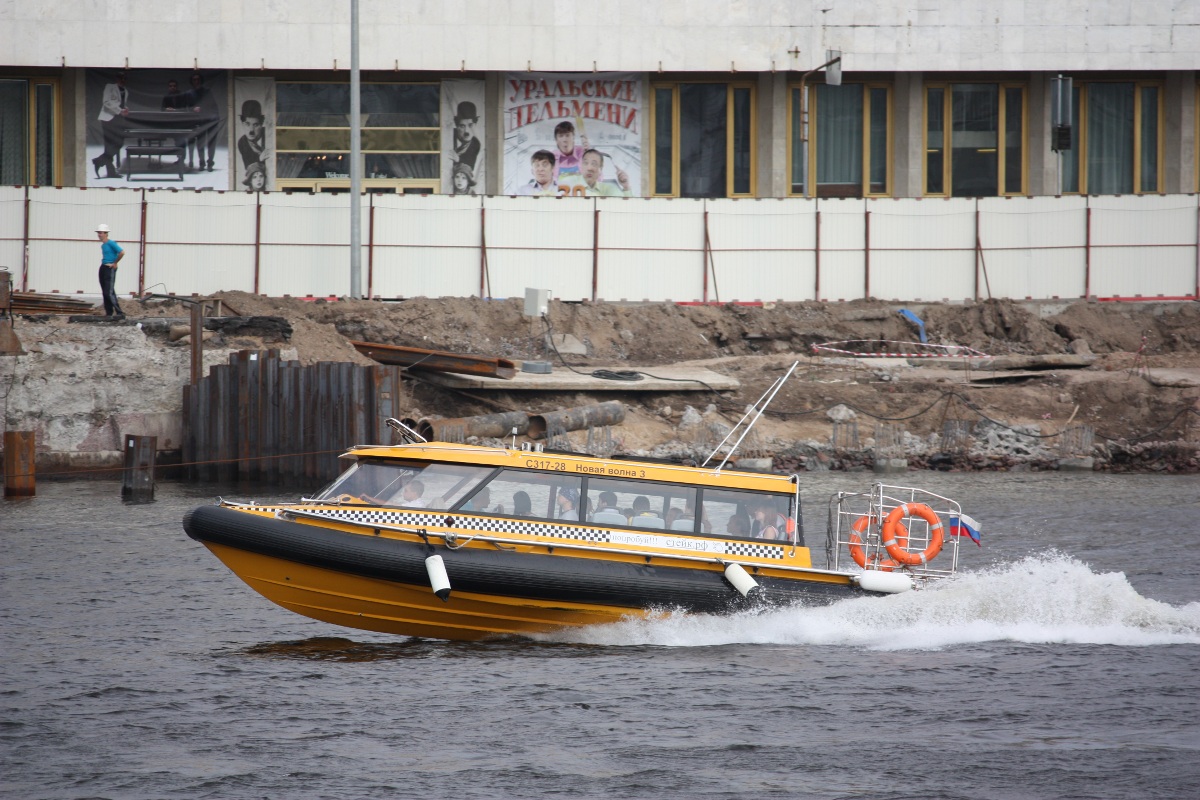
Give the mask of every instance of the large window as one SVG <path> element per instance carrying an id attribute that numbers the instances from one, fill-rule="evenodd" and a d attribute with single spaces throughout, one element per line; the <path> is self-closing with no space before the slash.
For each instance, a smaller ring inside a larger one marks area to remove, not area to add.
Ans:
<path id="1" fill-rule="evenodd" d="M 755 192 L 754 167 L 754 88 L 752 84 L 682 83 L 678 84 L 656 84 L 653 88 L 653 121 L 652 194 L 656 196 L 673 196 L 699 198 L 753 196 Z"/>
<path id="2" fill-rule="evenodd" d="M 799 87 L 792 88 L 790 95 L 791 111 L 790 194 L 805 194 L 806 175 L 815 175 L 815 181 L 807 181 L 808 196 L 843 197 L 885 196 L 891 192 L 890 124 L 891 90 L 887 85 L 847 84 L 840 86 L 817 84 L 808 88 L 809 100 L 808 164 L 804 160 L 803 107 Z"/>
<path id="3" fill-rule="evenodd" d="M 925 122 L 925 194 L 931 196 L 978 197 L 1026 194 L 1025 140 L 1026 96 L 1025 86 L 988 83 L 926 85 Z"/>
<path id="4" fill-rule="evenodd" d="M 42 185 L 58 185 L 60 181 L 59 133 L 57 128 L 58 112 L 58 82 L 51 79 L 0 79 L 0 184 L 11 185 L 31 184 Z"/>
<path id="5" fill-rule="evenodd" d="M 1085 194 L 1136 194 L 1161 192 L 1163 185 L 1162 134 L 1163 128 L 1162 84 L 1147 82 L 1091 82 L 1074 84 L 1074 107 L 1075 133 L 1072 150 L 1063 153 L 1063 192 Z"/>
<path id="6" fill-rule="evenodd" d="M 362 83 L 360 95 L 364 186 L 370 188 L 437 191 L 440 185 L 439 166 L 440 142 L 439 86 L 435 84 L 399 84 Z M 282 83 L 277 83 L 277 185 L 281 188 L 314 188 L 326 190 L 349 187 L 350 151 L 349 85 L 340 83 Z"/>

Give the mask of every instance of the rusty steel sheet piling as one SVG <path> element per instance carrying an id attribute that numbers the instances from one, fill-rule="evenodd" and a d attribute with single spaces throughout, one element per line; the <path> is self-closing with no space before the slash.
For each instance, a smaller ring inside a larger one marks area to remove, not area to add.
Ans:
<path id="1" fill-rule="evenodd" d="M 240 351 L 231 355 L 228 364 L 215 366 L 197 384 L 184 386 L 184 459 L 189 479 L 218 481 L 311 482 L 332 480 L 341 470 L 340 453 L 354 444 L 386 444 L 392 439 L 384 420 L 396 414 L 402 404 L 401 370 L 393 366 L 324 362 L 306 366 L 281 359 L 278 349 L 262 351 Z"/>
<path id="2" fill-rule="evenodd" d="M 549 412 L 530 416 L 528 434 L 530 439 L 540 439 L 545 437 L 548 430 L 572 431 L 595 427 L 619 424 L 624 420 L 625 410 L 622 403 L 615 401 Z"/>
<path id="3" fill-rule="evenodd" d="M 524 435 L 530 427 L 530 417 L 526 412 L 516 411 L 461 418 L 441 419 L 421 419 L 417 424 L 416 429 L 419 434 L 430 441 L 447 441 L 460 442 L 471 436 L 485 438 L 502 438 L 513 434 Z"/>

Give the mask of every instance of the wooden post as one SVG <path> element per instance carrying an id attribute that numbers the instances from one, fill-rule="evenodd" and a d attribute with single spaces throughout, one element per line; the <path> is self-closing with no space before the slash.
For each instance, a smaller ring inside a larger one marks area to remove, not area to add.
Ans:
<path id="1" fill-rule="evenodd" d="M 30 497 L 35 495 L 35 435 L 33 431 L 6 431 L 3 436 L 4 452 L 5 497 Z"/>
<path id="2" fill-rule="evenodd" d="M 125 435 L 124 466 L 122 486 L 122 497 L 126 499 L 141 500 L 152 500 L 154 495 L 154 479 L 157 437 Z"/>

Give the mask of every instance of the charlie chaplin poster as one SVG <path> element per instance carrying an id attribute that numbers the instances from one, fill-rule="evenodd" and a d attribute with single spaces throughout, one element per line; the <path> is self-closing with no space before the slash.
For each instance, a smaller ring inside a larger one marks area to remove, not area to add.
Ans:
<path id="1" fill-rule="evenodd" d="M 485 194 L 485 166 L 484 83 L 480 81 L 443 81 L 442 86 L 441 115 L 442 119 L 442 163 L 441 178 L 444 193 L 459 195 Z"/>
<path id="2" fill-rule="evenodd" d="M 235 78 L 234 83 L 234 108 L 237 115 L 236 132 L 236 156 L 234 160 L 234 190 L 267 191 L 274 189 L 275 167 L 275 81 L 270 78 Z"/>

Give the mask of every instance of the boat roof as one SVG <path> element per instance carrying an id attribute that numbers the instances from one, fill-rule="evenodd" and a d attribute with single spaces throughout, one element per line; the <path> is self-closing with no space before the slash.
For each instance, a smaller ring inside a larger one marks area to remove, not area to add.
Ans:
<path id="1" fill-rule="evenodd" d="M 707 486 L 790 493 L 794 491 L 792 476 L 703 467 L 695 467 L 625 458 L 604 458 L 553 451 L 536 451 L 462 444 L 432 442 L 393 446 L 360 445 L 348 450 L 345 456 L 358 458 L 411 459 L 557 472 L 583 476 L 625 479 L 662 481 Z"/>

